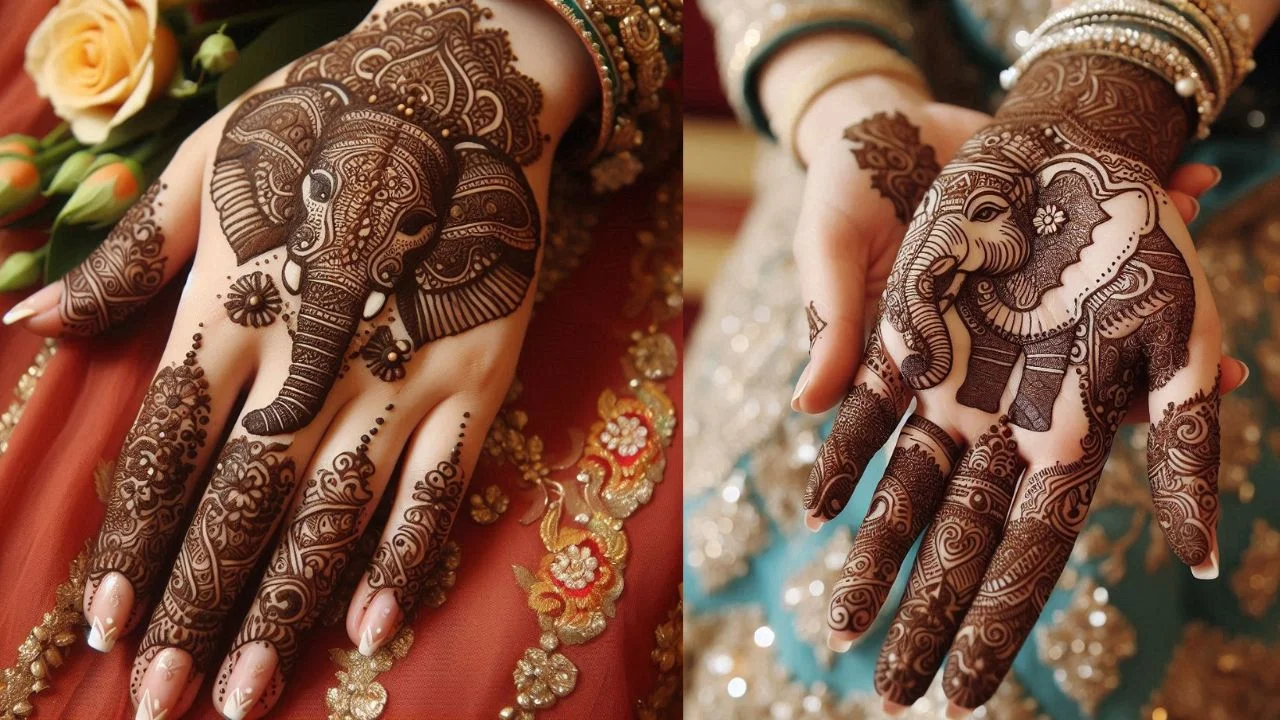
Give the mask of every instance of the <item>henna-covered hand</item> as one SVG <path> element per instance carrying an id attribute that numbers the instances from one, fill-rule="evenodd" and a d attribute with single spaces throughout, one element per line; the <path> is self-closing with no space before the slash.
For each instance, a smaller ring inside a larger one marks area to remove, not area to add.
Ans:
<path id="1" fill-rule="evenodd" d="M 192 261 L 169 346 L 121 452 L 105 520 L 97 538 L 84 599 L 92 646 L 107 652 L 154 608 L 135 660 L 131 690 L 141 718 L 177 717 L 190 707 L 202 678 L 216 671 L 216 710 L 233 719 L 267 713 L 303 650 L 305 638 L 349 571 L 355 546 L 387 488 L 393 513 L 347 614 L 351 640 L 370 655 L 391 639 L 414 606 L 445 542 L 485 431 L 509 387 L 528 318 L 542 241 L 542 217 L 555 146 L 592 97 L 593 65 L 575 31 L 545 4 L 486 0 L 382 0 L 362 26 L 272 76 L 188 138 L 164 173 L 83 265 L 25 301 L 8 319 L 46 333 L 94 334 L 124 321 Z M 253 588 L 252 571 L 268 557 L 266 576 Z"/>
<path id="2" fill-rule="evenodd" d="M 923 542 L 877 666 L 875 685 L 891 709 L 910 704 L 924 692 L 947 656 L 944 686 L 955 713 L 976 707 L 992 696 L 1039 615 L 1071 552 L 1114 437 L 1134 399 L 1146 393 L 1154 422 L 1149 439 L 1149 467 L 1157 518 L 1174 552 L 1200 577 L 1216 577 L 1219 361 L 1222 331 L 1181 213 L 1161 186 L 1188 134 L 1188 109 L 1166 83 L 1137 65 L 1103 56 L 1061 55 L 1035 62 L 990 124 L 964 143 L 920 199 L 886 282 L 881 311 L 853 385 L 812 473 L 805 501 L 814 527 L 842 510 L 870 457 L 888 440 L 911 398 L 916 402 L 833 593 L 829 615 L 832 647 L 846 649 L 878 615 L 907 550 L 923 530 Z M 873 185 L 898 207 L 913 186 L 904 158 L 922 166 L 931 154 L 908 147 L 916 138 L 899 117 L 886 116 L 845 134 L 858 142 L 859 161 L 884 169 Z"/>

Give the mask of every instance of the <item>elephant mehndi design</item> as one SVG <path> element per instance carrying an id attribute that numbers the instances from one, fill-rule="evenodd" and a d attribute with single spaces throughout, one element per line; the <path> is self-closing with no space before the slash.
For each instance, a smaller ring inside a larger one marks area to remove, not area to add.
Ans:
<path id="1" fill-rule="evenodd" d="M 466 0 L 424 7 L 404 6 L 300 60 L 288 74 L 285 86 L 249 97 L 231 116 L 216 155 L 210 193 L 239 264 L 282 246 L 287 254 L 280 277 L 285 288 L 300 297 L 288 375 L 275 401 L 246 415 L 243 425 L 253 434 L 274 435 L 298 430 L 314 417 L 339 374 L 360 322 L 380 316 L 390 297 L 414 348 L 509 315 L 522 304 L 535 273 L 541 228 L 536 202 L 520 168 L 541 156 L 543 139 L 537 123 L 542 101 L 538 83 L 512 68 L 514 57 L 503 31 L 474 27 L 487 13 Z"/>
<path id="2" fill-rule="evenodd" d="M 963 405 L 997 413 L 1014 367 L 1023 360 L 1021 380 L 1007 412 L 1012 423 L 1029 430 L 1046 432 L 1052 424 L 1052 412 L 1069 367 L 1084 364 L 1094 342 L 1120 341 L 1130 336 L 1149 348 L 1166 348 L 1174 355 L 1151 361 L 1149 382 L 1157 388 L 1187 362 L 1186 351 L 1194 305 L 1193 283 L 1184 259 L 1158 223 L 1159 206 L 1149 180 L 1125 161 L 1102 154 L 1064 151 L 1047 133 L 996 128 L 970 140 L 925 196 L 909 229 L 885 298 L 886 317 L 903 336 L 910 354 L 900 364 L 905 380 L 917 390 L 936 386 L 951 373 L 954 349 L 943 315 L 953 306 L 971 337 L 968 368 L 956 397 Z M 1174 328 L 1179 337 L 1145 337 Z M 1172 322 L 1145 323 L 1145 319 L 1161 315 Z"/>

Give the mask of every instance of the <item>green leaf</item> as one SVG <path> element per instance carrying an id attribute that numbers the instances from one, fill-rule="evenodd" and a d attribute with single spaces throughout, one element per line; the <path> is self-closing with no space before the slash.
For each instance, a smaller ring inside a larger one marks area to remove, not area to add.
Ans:
<path id="1" fill-rule="evenodd" d="M 318 2 L 310 8 L 282 17 L 264 29 L 254 40 L 243 46 L 238 62 L 217 80 L 217 104 L 219 108 L 226 106 L 267 76 L 305 54 L 349 32 L 369 12 L 369 2 Z"/>
<path id="2" fill-rule="evenodd" d="M 45 284 L 50 283 L 60 278 L 83 261 L 99 245 L 105 240 L 110 228 L 93 228 L 85 226 L 62 224 L 55 224 L 49 243 L 49 251 L 45 259 Z"/>

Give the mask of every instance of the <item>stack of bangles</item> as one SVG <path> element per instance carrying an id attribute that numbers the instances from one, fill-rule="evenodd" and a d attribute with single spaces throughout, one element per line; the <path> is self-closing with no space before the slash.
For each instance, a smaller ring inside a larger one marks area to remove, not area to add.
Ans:
<path id="1" fill-rule="evenodd" d="M 1047 55 L 1081 51 L 1115 56 L 1137 64 L 1168 80 L 1180 97 L 1193 99 L 1199 120 L 1195 137 L 1203 139 L 1228 98 L 1255 66 L 1250 50 L 1248 14 L 1234 12 L 1224 0 L 1093 0 L 1074 4 L 1048 17 L 1033 33 L 1027 50 L 1013 66 L 1001 73 L 1001 85 L 1009 91 L 1036 60 Z"/>

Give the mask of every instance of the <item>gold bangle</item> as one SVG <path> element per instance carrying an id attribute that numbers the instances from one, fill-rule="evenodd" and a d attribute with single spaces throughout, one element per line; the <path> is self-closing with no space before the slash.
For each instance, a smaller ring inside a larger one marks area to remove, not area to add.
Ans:
<path id="1" fill-rule="evenodd" d="M 841 82 L 871 75 L 879 75 L 905 82 L 927 95 L 929 91 L 927 81 L 917 66 L 900 53 L 885 45 L 873 45 L 853 53 L 832 57 L 804 76 L 792 87 L 776 119 L 771 119 L 770 124 L 775 136 L 801 167 L 805 166 L 796 149 L 796 133 L 800 120 L 819 95 Z"/>

